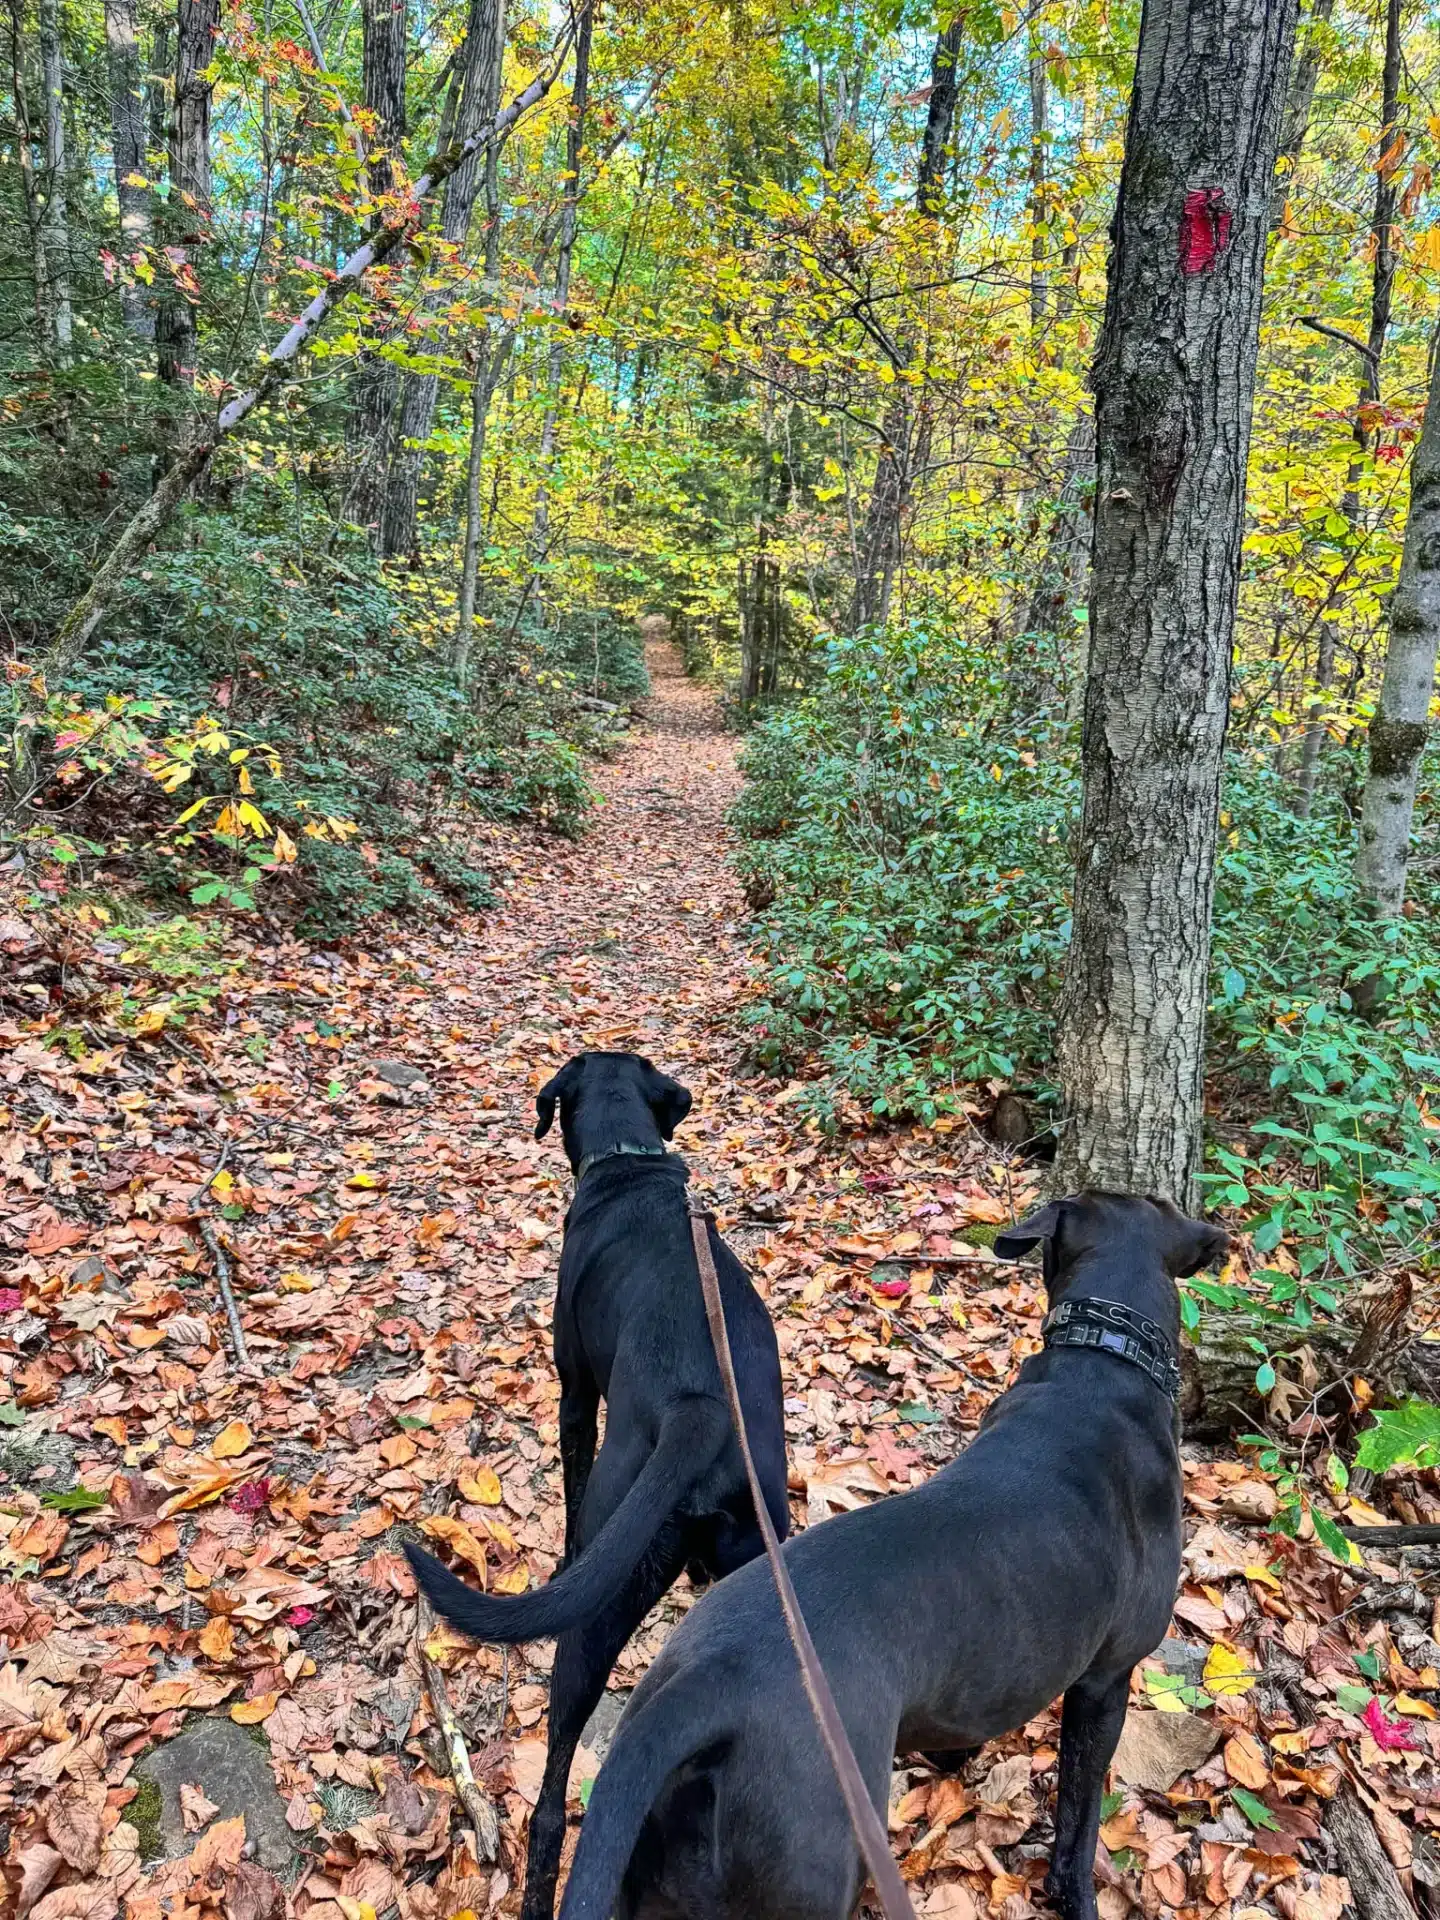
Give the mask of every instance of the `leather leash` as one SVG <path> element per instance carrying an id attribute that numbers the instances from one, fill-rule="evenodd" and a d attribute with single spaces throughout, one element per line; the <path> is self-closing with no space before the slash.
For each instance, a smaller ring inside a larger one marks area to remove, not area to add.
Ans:
<path id="1" fill-rule="evenodd" d="M 809 1701 L 832 1764 L 863 1857 L 887 1920 L 916 1920 L 914 1910 L 890 1847 L 885 1828 L 870 1798 L 798 1602 L 759 1483 L 744 1422 L 721 1298 L 718 1276 L 709 1243 L 710 1213 L 692 1196 L 687 1196 L 694 1249 L 712 1340 L 745 1468 L 758 1522 Z"/>

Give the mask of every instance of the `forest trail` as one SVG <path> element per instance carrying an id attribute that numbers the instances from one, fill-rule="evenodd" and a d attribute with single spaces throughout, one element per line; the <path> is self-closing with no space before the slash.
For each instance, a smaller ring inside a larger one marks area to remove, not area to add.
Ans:
<path id="1" fill-rule="evenodd" d="M 991 1264 L 984 1231 L 1024 1208 L 1033 1185 L 966 1117 L 826 1139 L 803 1119 L 796 1083 L 742 1073 L 747 959 L 741 892 L 727 863 L 726 809 L 738 791 L 737 742 L 666 643 L 651 643 L 652 698 L 615 760 L 592 770 L 603 801 L 576 845 L 506 825 L 480 828 L 474 856 L 503 886 L 495 909 L 333 950 L 235 932 L 223 987 L 177 1031 L 102 1030 L 90 1051 L 40 1046 L 21 1023 L 1 1027 L 13 1113 L 0 1326 L 20 1357 L 0 1448 L 6 1564 L 36 1576 L 0 1589 L 0 1626 L 12 1665 L 2 1677 L 0 1809 L 40 1797 L 56 1844 L 35 1857 L 63 1897 L 36 1920 L 158 1919 L 226 1874 L 251 1887 L 227 1912 L 331 1920 L 511 1912 L 543 1756 L 549 1645 L 476 1650 L 441 1628 L 432 1637 L 484 1788 L 500 1808 L 503 1863 L 477 1870 L 437 1761 L 400 1544 L 417 1532 L 491 1590 L 518 1591 L 553 1572 L 563 1539 L 549 1317 L 569 1180 L 558 1137 L 533 1140 L 535 1089 L 582 1047 L 636 1048 L 691 1086 L 696 1106 L 675 1140 L 770 1303 L 781 1344 L 797 1525 L 918 1484 L 959 1449 L 1040 1333 L 1038 1273 Z M 977 1760 L 969 1786 L 904 1771 L 892 1833 L 926 1913 L 1028 1920 L 1046 1849 L 1022 1846 L 1053 1793 L 1057 1717 L 1049 1711 Z M 1324 1569 L 1244 1534 L 1259 1495 L 1238 1461 L 1186 1467 L 1197 1531 L 1173 1643 L 1135 1692 L 1196 1685 L 1216 1644 L 1279 1627 L 1294 1654 L 1315 1646 Z M 1146 1779 L 1167 1774 L 1172 1736 L 1229 1743 L 1194 1777 L 1212 1809 L 1189 1900 L 1217 1916 L 1318 1827 L 1310 1812 L 1270 1796 L 1276 1827 L 1255 1829 L 1223 1798 L 1236 1766 L 1263 1785 L 1249 1675 L 1216 1702 L 1216 1724 L 1147 1711 Z M 1111 1817 L 1105 1834 L 1147 1910 L 1186 1894 L 1171 1809 L 1153 1797 Z M 627 1648 L 572 1781 L 574 1814 L 621 1703 L 692 1596 L 683 1578 Z M 217 1256 L 233 1272 L 250 1364 L 239 1365 L 216 1286 Z M 70 980 L 103 1005 L 105 941 Z M 1329 1882 L 1301 1917 L 1338 1920 Z M 1106 1920 L 1130 1911 L 1117 1878 L 1101 1897 Z"/>

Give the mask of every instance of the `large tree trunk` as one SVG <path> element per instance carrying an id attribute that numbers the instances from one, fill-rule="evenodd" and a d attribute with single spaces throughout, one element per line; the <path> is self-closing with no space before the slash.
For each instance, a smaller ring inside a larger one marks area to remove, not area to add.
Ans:
<path id="1" fill-rule="evenodd" d="M 33 146 L 35 136 L 30 122 L 19 0 L 10 0 L 10 50 L 11 86 L 16 125 L 16 144 L 22 184 L 22 201 L 30 240 L 36 333 L 47 351 L 53 351 L 53 334 L 50 317 L 49 270 L 46 252 L 43 203 L 35 169 Z"/>
<path id="2" fill-rule="evenodd" d="M 1291 185 L 1306 140 L 1334 0 L 1313 0 L 1307 19 L 1307 29 L 1302 47 L 1293 65 L 1282 122 L 1271 218 L 1271 226 L 1278 226 L 1283 216 Z"/>
<path id="3" fill-rule="evenodd" d="M 407 0 L 362 0 L 362 88 L 365 106 L 373 120 L 374 132 L 367 170 L 370 198 L 379 201 L 395 189 L 395 159 L 400 153 L 406 129 Z M 378 548 L 398 384 L 398 371 L 376 353 L 384 328 L 373 321 L 361 352 L 347 432 L 352 475 L 347 504 L 348 516 L 370 532 Z"/>
<path id="4" fill-rule="evenodd" d="M 854 591 L 848 617 L 849 628 L 886 621 L 902 556 L 904 527 L 916 480 L 928 462 L 932 422 L 928 396 L 919 396 L 907 382 L 898 379 L 891 389 L 883 421 L 872 490 L 856 546 Z M 936 221 L 943 205 L 943 181 L 957 97 L 956 67 L 966 19 L 962 11 L 938 36 L 932 60 L 932 79 L 917 175 L 916 211 Z M 898 341 L 903 368 L 913 356 L 912 342 Z"/>
<path id="5" fill-rule="evenodd" d="M 1359 538 L 1359 487 L 1371 424 L 1370 413 L 1381 403 L 1380 366 L 1389 326 L 1397 261 L 1395 226 L 1399 195 L 1400 154 L 1394 150 L 1399 112 L 1399 91 L 1402 67 L 1401 0 L 1387 0 L 1380 136 L 1372 228 L 1372 292 L 1367 343 L 1361 358 L 1362 373 L 1354 428 L 1355 448 L 1340 511 L 1352 528 L 1352 537 Z M 1335 676 L 1335 629 L 1332 622 L 1320 623 L 1315 679 L 1315 704 L 1303 740 L 1295 809 L 1302 818 L 1310 814 L 1318 784 L 1321 752 L 1327 732 L 1323 709 Z"/>
<path id="6" fill-rule="evenodd" d="M 155 329 L 158 369 L 161 380 L 174 391 L 194 395 L 198 355 L 197 312 L 200 289 L 194 265 L 209 232 L 211 207 L 210 124 L 211 85 L 204 76 L 214 57 L 214 43 L 219 21 L 219 0 L 177 0 L 175 85 L 169 132 L 170 183 L 166 219 L 166 246 L 172 278 L 160 302 Z M 179 418 L 175 437 L 187 447 L 204 437 L 192 401 Z"/>
<path id="7" fill-rule="evenodd" d="M 59 0 L 40 0 L 39 14 L 41 55 L 46 112 L 46 198 L 44 222 L 44 241 L 49 280 L 47 305 L 53 351 L 62 363 L 69 358 L 74 333 L 69 276 L 68 192 L 64 97 L 64 66 L 60 23 Z"/>
<path id="8" fill-rule="evenodd" d="M 120 228 L 120 252 L 127 267 L 150 243 L 150 188 L 138 183 L 146 178 L 146 129 L 136 28 L 136 0 L 105 0 L 104 13 L 111 97 L 112 149 Z M 155 327 L 153 306 L 142 283 L 130 275 L 122 285 L 121 300 L 127 329 L 138 338 L 153 339 Z"/>
<path id="9" fill-rule="evenodd" d="M 1398 584 L 1390 604 L 1389 638 L 1379 705 L 1367 733 L 1369 765 L 1363 797 L 1355 873 L 1361 897 L 1380 919 L 1398 917 L 1404 903 L 1419 764 L 1428 738 L 1440 631 L 1440 352 L 1436 352 L 1422 431 L 1411 460 L 1410 501 Z"/>
<path id="10" fill-rule="evenodd" d="M 439 385 L 436 374 L 406 375 L 397 436 L 382 518 L 382 551 L 388 556 L 411 552 L 415 546 L 420 486 Z M 471 0 L 463 57 L 457 136 L 463 142 L 492 121 L 498 108 L 505 29 L 505 0 Z M 483 177 L 478 154 L 447 181 L 440 226 L 443 245 L 463 252 L 468 238 L 473 208 Z"/>
<path id="11" fill-rule="evenodd" d="M 1084 795 L 1076 867 L 1073 933 L 1060 1021 L 1059 1056 L 1065 1115 L 1057 1177 L 1065 1189 L 1092 1186 L 1156 1192 L 1193 1207 L 1201 1152 L 1203 1047 L 1215 850 L 1270 189 L 1295 23 L 1295 0 L 1147 0 L 1143 9 L 1102 332 L 1095 368 L 1097 471 L 1089 658 L 1083 742 Z"/>
<path id="12" fill-rule="evenodd" d="M 583 155 L 593 21 L 593 0 L 586 0 L 578 25 L 575 46 L 575 62 L 566 144 L 566 172 L 557 245 L 553 308 L 557 320 L 563 319 L 568 309 L 574 247 L 577 233 L 581 159 Z M 560 389 L 566 350 L 559 325 L 552 334 L 547 373 L 549 398 L 543 423 L 539 453 L 540 482 L 533 513 L 531 543 L 537 571 L 530 584 L 530 592 L 538 593 L 538 571 L 543 565 L 549 549 L 550 471 L 554 459 L 558 429 Z"/>
<path id="13" fill-rule="evenodd" d="M 1048 113 L 1048 78 L 1045 55 L 1038 26 L 1032 19 L 1029 41 L 1029 88 L 1031 127 L 1028 213 L 1031 247 L 1030 303 L 1031 338 L 1038 352 L 1047 321 L 1049 289 L 1046 262 L 1046 225 L 1048 217 L 1046 174 L 1050 133 Z"/>

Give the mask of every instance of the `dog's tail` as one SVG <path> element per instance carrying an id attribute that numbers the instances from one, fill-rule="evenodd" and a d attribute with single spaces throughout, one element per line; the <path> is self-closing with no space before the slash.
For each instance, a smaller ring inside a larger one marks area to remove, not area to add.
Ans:
<path id="1" fill-rule="evenodd" d="M 405 1550 L 416 1578 L 438 1614 L 478 1642 L 512 1643 L 554 1636 L 588 1620 L 621 1590 L 666 1519 L 674 1512 L 684 1494 L 717 1457 L 730 1431 L 728 1410 L 717 1400 L 697 1395 L 682 1400 L 664 1417 L 654 1450 L 620 1504 L 579 1557 L 542 1588 L 517 1596 L 491 1597 L 475 1591 L 425 1551 L 407 1543 Z"/>
<path id="2" fill-rule="evenodd" d="M 734 1699 L 709 1669 L 673 1676 L 624 1717 L 592 1789 L 558 1920 L 611 1920 L 622 1882 L 645 1820 L 667 1777 L 686 1762 L 726 1737 L 734 1728 Z"/>

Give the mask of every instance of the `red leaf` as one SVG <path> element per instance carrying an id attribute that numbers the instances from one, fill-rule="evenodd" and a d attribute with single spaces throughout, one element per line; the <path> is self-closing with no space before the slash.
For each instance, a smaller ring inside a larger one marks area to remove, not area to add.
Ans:
<path id="1" fill-rule="evenodd" d="M 1385 1751 L 1406 1750 L 1421 1750 L 1421 1742 L 1414 1737 L 1410 1729 L 1410 1722 L 1402 1718 L 1390 1719 L 1385 1713 L 1378 1698 L 1372 1698 L 1362 1717 L 1365 1725 L 1379 1747 Z"/>

